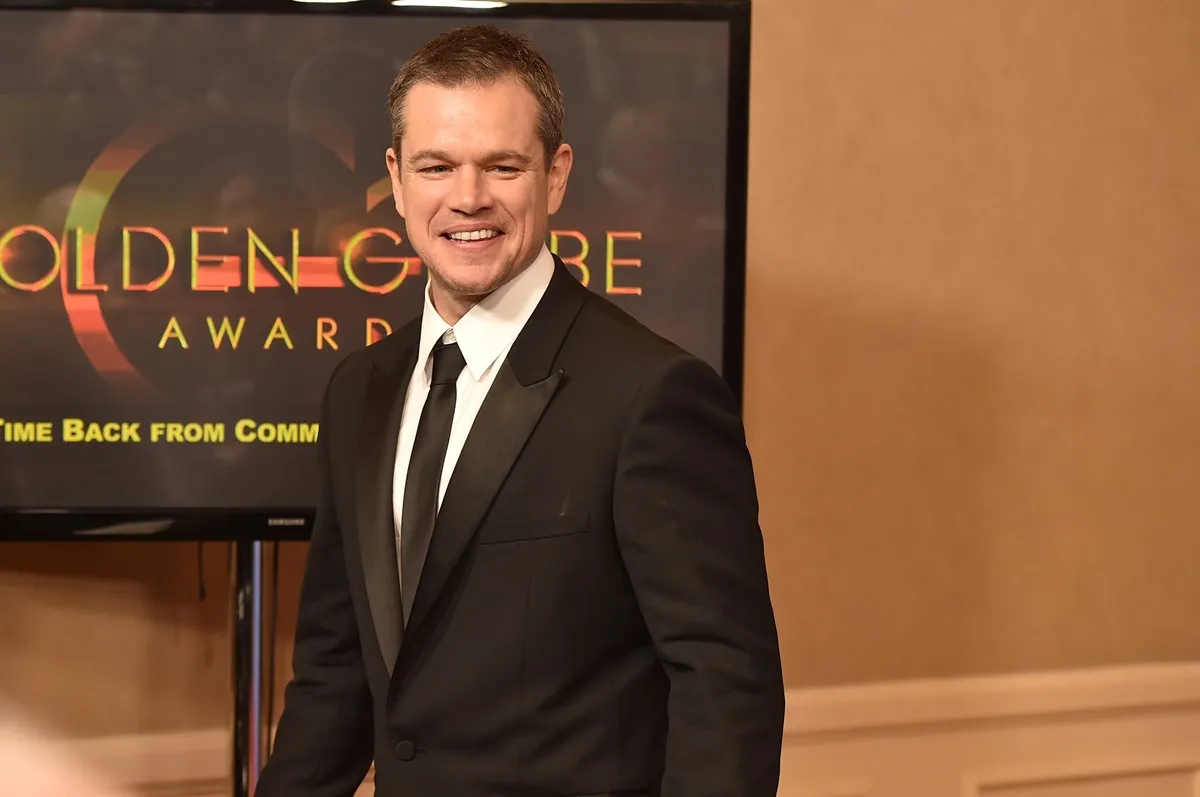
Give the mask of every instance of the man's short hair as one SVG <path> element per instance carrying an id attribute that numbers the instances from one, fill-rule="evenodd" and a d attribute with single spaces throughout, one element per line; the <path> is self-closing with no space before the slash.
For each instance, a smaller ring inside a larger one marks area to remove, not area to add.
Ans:
<path id="1" fill-rule="evenodd" d="M 418 83 L 428 83 L 442 87 L 487 86 L 509 77 L 516 77 L 531 91 L 539 107 L 537 131 L 545 150 L 548 168 L 563 139 L 563 93 L 551 67 L 523 35 L 503 31 L 493 25 L 479 25 L 449 30 L 432 39 L 407 60 L 394 80 L 389 92 L 387 107 L 390 118 L 393 146 L 398 153 L 405 126 L 405 100 L 411 88 Z"/>

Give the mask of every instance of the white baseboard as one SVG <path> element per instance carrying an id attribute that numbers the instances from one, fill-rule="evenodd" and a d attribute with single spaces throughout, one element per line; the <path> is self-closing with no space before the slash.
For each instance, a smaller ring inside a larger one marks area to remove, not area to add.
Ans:
<path id="1" fill-rule="evenodd" d="M 896 682 L 789 691 L 779 797 L 1200 797 L 1200 663 L 935 680 Z M 134 793 L 186 797 L 227 797 L 231 792 L 229 731 L 217 730 L 99 738 L 76 743 L 76 754 Z"/>

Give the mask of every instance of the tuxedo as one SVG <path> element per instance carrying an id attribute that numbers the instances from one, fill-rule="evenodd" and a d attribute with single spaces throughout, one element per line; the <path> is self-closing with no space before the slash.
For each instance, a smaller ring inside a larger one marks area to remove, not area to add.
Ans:
<path id="1" fill-rule="evenodd" d="M 778 640 L 769 594 L 752 467 L 736 402 L 716 372 L 582 286 L 554 256 L 526 321 L 487 367 L 490 381 L 447 460 L 435 525 L 415 584 L 398 566 L 397 511 L 405 422 L 433 332 L 421 318 L 340 362 L 325 389 L 319 438 L 320 496 L 300 598 L 293 667 L 272 755 L 260 775 L 258 797 L 350 797 L 374 761 L 376 793 L 382 797 L 565 797 L 581 795 L 773 797 L 777 789 L 784 703 Z"/>

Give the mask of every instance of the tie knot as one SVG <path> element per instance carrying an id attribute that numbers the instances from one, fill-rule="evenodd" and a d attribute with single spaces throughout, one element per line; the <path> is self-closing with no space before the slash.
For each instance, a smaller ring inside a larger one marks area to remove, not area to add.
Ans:
<path id="1" fill-rule="evenodd" d="M 432 354 L 433 358 L 432 385 L 447 384 L 454 384 L 465 365 L 465 359 L 457 342 L 448 344 L 440 341 L 433 349 Z"/>

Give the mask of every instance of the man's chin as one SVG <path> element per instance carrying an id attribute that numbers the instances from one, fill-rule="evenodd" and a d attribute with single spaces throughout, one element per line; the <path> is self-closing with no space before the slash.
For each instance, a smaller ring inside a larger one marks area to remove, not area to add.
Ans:
<path id="1" fill-rule="evenodd" d="M 510 270 L 493 263 L 480 264 L 453 264 L 445 265 L 433 271 L 435 280 L 443 290 L 453 296 L 465 298 L 483 298 L 502 286 L 510 276 Z"/>

